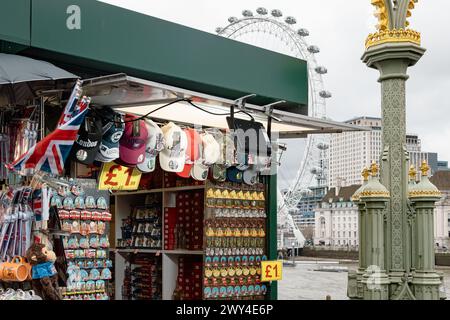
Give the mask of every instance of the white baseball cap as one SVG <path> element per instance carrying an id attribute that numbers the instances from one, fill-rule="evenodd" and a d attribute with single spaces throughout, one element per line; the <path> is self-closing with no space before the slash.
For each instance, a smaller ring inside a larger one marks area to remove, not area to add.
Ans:
<path id="1" fill-rule="evenodd" d="M 198 161 L 196 161 L 191 171 L 191 176 L 196 180 L 203 181 L 207 179 L 208 175 L 209 167 L 216 163 L 219 159 L 221 151 L 220 145 L 216 140 L 212 134 L 206 132 L 200 135 L 201 139 L 200 150 L 200 156 Z"/>
<path id="2" fill-rule="evenodd" d="M 150 119 L 145 119 L 146 124 L 148 133 L 148 137 L 145 154 L 145 158 L 143 162 L 137 165 L 137 169 L 144 173 L 153 172 L 156 166 L 156 158 L 159 153 L 164 149 L 164 137 L 163 132 L 159 126 Z"/>
<path id="3" fill-rule="evenodd" d="M 163 133 L 165 144 L 164 149 L 160 152 L 159 157 L 160 165 L 163 170 L 170 172 L 182 172 L 184 168 L 186 157 L 185 153 L 187 148 L 187 137 L 185 132 L 178 126 L 172 122 L 171 122 L 161 128 Z"/>

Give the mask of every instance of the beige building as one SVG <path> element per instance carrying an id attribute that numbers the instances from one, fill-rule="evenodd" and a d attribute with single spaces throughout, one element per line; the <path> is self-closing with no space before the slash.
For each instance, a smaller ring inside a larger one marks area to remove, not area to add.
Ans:
<path id="1" fill-rule="evenodd" d="M 351 197 L 361 185 L 352 185 L 352 186 L 337 188 L 331 188 L 318 206 L 315 211 L 315 228 L 314 245 L 323 245 L 335 247 L 352 247 L 356 248 L 358 245 L 358 207 L 351 201 Z"/>
<path id="2" fill-rule="evenodd" d="M 370 128 L 370 130 L 365 132 L 348 132 L 337 134 L 332 134 L 331 139 L 329 157 L 329 187 L 344 186 L 348 186 L 362 183 L 361 170 L 365 167 L 369 167 L 373 160 L 379 163 L 379 158 L 382 152 L 382 123 L 381 118 L 371 117 L 360 117 L 346 121 L 346 123 Z M 410 158 L 410 164 L 412 164 L 418 169 L 423 160 L 427 161 L 434 173 L 437 169 L 437 153 L 422 152 L 421 147 L 421 141 L 416 134 L 408 134 L 406 138 L 406 145 Z"/>

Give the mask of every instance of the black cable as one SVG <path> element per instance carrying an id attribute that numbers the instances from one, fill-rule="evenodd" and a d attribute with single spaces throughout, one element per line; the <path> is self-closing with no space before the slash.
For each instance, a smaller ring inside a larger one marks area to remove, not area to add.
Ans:
<path id="1" fill-rule="evenodd" d="M 231 113 L 230 112 L 226 113 L 215 113 L 204 109 L 194 104 L 192 101 L 188 100 L 187 102 L 194 107 L 204 112 L 214 115 L 220 116 L 224 116 L 231 115 Z M 243 113 L 247 115 L 251 118 L 252 121 L 255 121 L 254 117 L 249 113 L 245 111 L 241 110 L 234 113 Z"/>
<path id="2" fill-rule="evenodd" d="M 158 111 L 169 106 L 179 102 L 186 102 L 190 104 L 192 106 L 206 113 L 217 116 L 225 116 L 230 115 L 230 112 L 226 113 L 217 113 L 206 110 L 193 103 L 190 99 L 178 99 L 171 102 L 157 108 L 151 111 L 144 115 L 139 117 L 132 120 L 122 121 L 116 121 L 112 120 L 109 122 L 117 123 L 122 124 L 120 123 L 125 123 L 138 121 L 143 120 L 153 113 Z M 250 117 L 251 121 L 255 121 L 254 117 L 249 113 L 243 110 L 241 110 L 234 113 L 243 113 Z M 96 115 L 100 116 L 99 111 L 94 108 L 92 109 L 94 112 Z"/>

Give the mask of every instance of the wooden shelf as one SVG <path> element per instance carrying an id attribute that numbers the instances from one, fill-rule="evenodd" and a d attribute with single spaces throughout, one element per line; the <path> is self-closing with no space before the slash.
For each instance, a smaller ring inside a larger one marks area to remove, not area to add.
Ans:
<path id="1" fill-rule="evenodd" d="M 145 190 L 129 191 L 125 191 L 115 192 L 111 195 L 116 196 L 122 196 L 133 195 L 146 194 L 159 193 L 163 192 L 163 189 L 152 189 L 150 190 Z"/>
<path id="2" fill-rule="evenodd" d="M 185 186 L 179 187 L 167 188 L 161 189 L 165 192 L 172 192 L 181 191 L 198 190 L 205 189 L 206 187 L 206 185 L 198 185 L 194 186 Z"/>
<path id="3" fill-rule="evenodd" d="M 198 250 L 197 251 L 189 250 L 178 249 L 176 250 L 166 250 L 162 251 L 166 254 L 181 255 L 204 255 L 205 253 L 204 251 Z"/>
<path id="4" fill-rule="evenodd" d="M 113 196 L 124 196 L 131 195 L 150 194 L 154 193 L 171 192 L 184 191 L 205 189 L 206 185 L 196 185 L 194 186 L 184 186 L 180 187 L 164 188 L 155 189 L 147 190 L 127 191 L 123 191 L 117 192 L 112 193 Z"/>
<path id="5" fill-rule="evenodd" d="M 120 253 L 155 253 L 159 252 L 161 253 L 164 251 L 160 249 L 136 249 L 129 249 L 113 248 L 115 249 L 111 249 L 111 251 L 116 251 Z"/>
<path id="6" fill-rule="evenodd" d="M 121 253 L 160 253 L 178 255 L 204 255 L 204 251 L 200 250 L 188 250 L 182 249 L 170 250 L 150 249 L 128 249 L 114 248 L 110 248 L 110 251 L 113 251 Z"/>

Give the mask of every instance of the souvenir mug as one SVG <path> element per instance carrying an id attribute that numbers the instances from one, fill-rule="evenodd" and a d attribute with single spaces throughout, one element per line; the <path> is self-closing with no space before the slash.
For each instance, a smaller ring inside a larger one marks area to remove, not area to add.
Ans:
<path id="1" fill-rule="evenodd" d="M 23 263 L 12 260 L 6 262 L 0 263 L 0 280 L 7 282 L 21 282 L 26 281 L 29 275 L 29 270 L 25 264 Z"/>
<path id="2" fill-rule="evenodd" d="M 23 264 L 27 267 L 28 271 L 28 276 L 26 280 L 28 281 L 32 280 L 32 267 L 30 263 L 29 263 L 25 257 L 19 256 L 14 256 L 11 261 L 14 262 Z"/>

